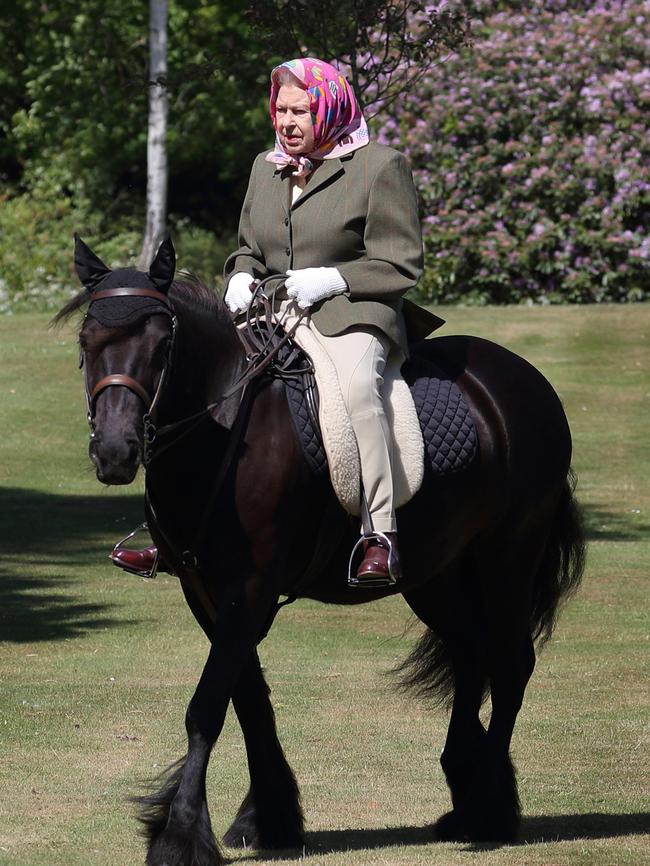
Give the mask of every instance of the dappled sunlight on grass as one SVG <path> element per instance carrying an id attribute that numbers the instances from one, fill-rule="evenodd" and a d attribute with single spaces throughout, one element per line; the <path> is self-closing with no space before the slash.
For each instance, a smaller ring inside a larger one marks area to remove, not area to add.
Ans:
<path id="1" fill-rule="evenodd" d="M 633 307 L 571 308 L 453 308 L 441 312 L 448 322 L 443 333 L 476 333 L 507 345 L 541 368 L 562 396 L 574 434 L 574 459 L 591 547 L 583 587 L 562 613 L 555 635 L 538 660 L 512 740 L 525 816 L 518 845 L 496 848 L 434 843 L 431 825 L 450 805 L 438 759 L 446 733 L 448 715 L 394 693 L 387 671 L 406 654 L 422 630 L 400 598 L 345 610 L 304 600 L 282 610 L 260 651 L 274 702 L 281 739 L 301 785 L 308 824 L 305 853 L 227 852 L 240 862 L 326 866 L 550 866 L 639 866 L 648 852 L 647 779 L 647 575 L 650 558 L 650 470 L 646 455 L 650 412 L 650 304 Z M 207 654 L 207 641 L 191 617 L 176 579 L 163 574 L 151 582 L 118 571 L 106 559 L 112 543 L 142 519 L 142 479 L 126 490 L 102 488 L 87 467 L 87 433 L 74 336 L 47 332 L 45 316 L 18 316 L 0 322 L 0 423 L 6 432 L 0 464 L 0 626 L 2 633 L 0 728 L 3 756 L 0 784 L 12 794 L 0 804 L 0 866 L 134 866 L 143 862 L 144 849 L 125 799 L 185 751 L 184 714 Z M 246 751 L 231 709 L 209 768 L 208 791 L 214 830 L 223 834 L 247 790 Z M 47 354 L 32 351 L 35 340 L 48 346 Z"/>

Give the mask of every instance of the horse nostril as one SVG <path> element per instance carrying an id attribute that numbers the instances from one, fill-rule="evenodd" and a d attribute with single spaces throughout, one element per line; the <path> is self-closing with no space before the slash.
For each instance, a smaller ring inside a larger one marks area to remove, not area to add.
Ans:
<path id="1" fill-rule="evenodd" d="M 138 439 L 134 437 L 126 437 L 125 443 L 128 449 L 130 458 L 133 459 L 137 458 L 140 452 L 140 444 Z"/>

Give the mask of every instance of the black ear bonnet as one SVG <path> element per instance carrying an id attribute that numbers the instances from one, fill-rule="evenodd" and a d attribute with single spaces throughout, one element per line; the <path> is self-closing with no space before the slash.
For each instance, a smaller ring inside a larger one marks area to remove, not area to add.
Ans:
<path id="1" fill-rule="evenodd" d="M 131 268 L 109 269 L 75 234 L 75 266 L 80 279 L 91 294 L 89 310 L 89 314 L 103 325 L 109 327 L 120 327 L 134 325 L 139 319 L 156 314 L 172 315 L 171 311 L 163 302 L 151 297 L 133 296 L 105 298 L 93 300 L 92 295 L 103 290 L 115 288 L 144 288 L 167 294 L 173 280 L 175 265 L 175 252 L 171 240 L 164 241 L 152 263 L 148 274 Z"/>
<path id="2" fill-rule="evenodd" d="M 160 313 L 172 315 L 170 309 L 160 301 L 147 297 L 133 297 L 125 296 L 95 300 L 90 302 L 89 313 L 104 326 L 113 327 L 131 326 L 141 318 Z M 99 283 L 94 291 L 100 291 L 106 289 L 126 287 L 133 288 L 144 288 L 161 291 L 146 274 L 132 269 L 118 269 L 113 271 L 103 280 Z"/>

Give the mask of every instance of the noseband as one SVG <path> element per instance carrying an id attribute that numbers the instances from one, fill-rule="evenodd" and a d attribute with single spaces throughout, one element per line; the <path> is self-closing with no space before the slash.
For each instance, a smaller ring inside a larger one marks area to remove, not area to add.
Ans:
<path id="1" fill-rule="evenodd" d="M 95 416 L 97 399 L 107 388 L 115 386 L 125 387 L 141 399 L 145 406 L 143 421 L 145 433 L 145 443 L 149 437 L 152 426 L 152 417 L 158 402 L 171 361 L 176 335 L 177 321 L 167 295 L 152 289 L 142 288 L 119 287 L 100 291 L 93 294 L 90 303 L 108 298 L 131 297 L 145 297 L 152 298 L 164 305 L 166 313 L 170 314 L 172 325 L 172 335 L 163 369 L 153 397 L 148 392 L 137 380 L 127 374 L 119 373 L 110 374 L 99 380 L 91 390 L 88 381 L 88 372 L 83 351 L 81 357 L 81 365 L 84 369 L 84 375 L 87 410 L 87 418 L 90 429 L 91 440 L 96 434 Z"/>

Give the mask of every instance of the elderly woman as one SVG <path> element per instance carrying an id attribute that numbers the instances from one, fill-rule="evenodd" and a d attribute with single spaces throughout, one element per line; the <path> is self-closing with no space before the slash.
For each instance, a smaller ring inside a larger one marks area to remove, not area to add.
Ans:
<path id="1" fill-rule="evenodd" d="M 255 281 L 270 275 L 287 273 L 283 309 L 294 304 L 310 313 L 317 335 L 333 362 L 358 443 L 363 487 L 375 536 L 369 537 L 357 576 L 358 584 L 392 582 L 399 574 L 391 462 L 393 445 L 382 403 L 382 386 L 387 365 L 401 365 L 407 353 L 407 336 L 421 340 L 442 323 L 440 319 L 401 298 L 416 285 L 422 270 L 422 245 L 415 190 L 407 161 L 397 150 L 369 141 L 367 126 L 350 84 L 333 66 L 319 59 L 303 58 L 285 62 L 271 72 L 270 113 L 276 136 L 275 149 L 259 154 L 253 165 L 239 224 L 239 248 L 227 259 L 224 272 L 227 282 L 225 301 L 235 317 L 250 306 Z M 155 547 L 140 551 L 121 550 L 112 556 L 116 564 L 135 569 L 148 568 L 155 553 Z"/>
<path id="2" fill-rule="evenodd" d="M 422 245 L 415 190 L 407 161 L 397 150 L 369 141 L 367 126 L 349 83 L 333 66 L 319 59 L 303 58 L 285 62 L 271 72 L 270 113 L 276 136 L 275 149 L 259 155 L 254 162 L 239 225 L 239 248 L 225 261 L 226 303 L 234 315 L 249 307 L 254 280 L 286 271 L 286 297 L 309 311 L 319 339 L 334 364 L 359 447 L 363 486 L 373 527 L 380 535 L 369 540 L 358 574 L 358 581 L 390 579 L 399 572 L 392 476 L 392 441 L 382 403 L 382 383 L 387 364 L 401 365 L 408 349 L 402 295 L 417 284 L 422 268 Z M 409 303 L 407 310 L 417 338 L 428 335 L 441 321 Z"/>

